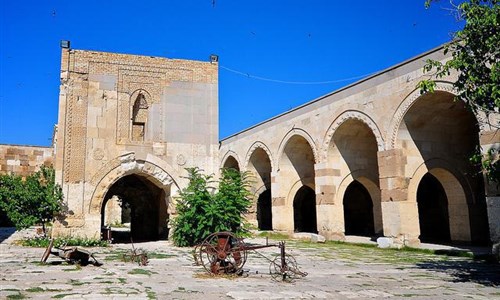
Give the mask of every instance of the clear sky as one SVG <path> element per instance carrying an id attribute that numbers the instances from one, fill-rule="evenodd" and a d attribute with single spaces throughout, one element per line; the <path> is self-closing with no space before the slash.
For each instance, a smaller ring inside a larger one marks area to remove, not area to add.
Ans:
<path id="1" fill-rule="evenodd" d="M 53 127 L 57 123 L 60 59 L 59 40 L 71 40 L 71 48 L 207 61 L 212 53 L 219 55 L 219 111 L 221 139 L 358 80 L 362 76 L 382 70 L 449 41 L 452 33 L 461 27 L 449 10 L 449 1 L 438 2 L 426 11 L 423 0 L 360 0 L 356 1 L 320 0 L 145 0 L 138 1 L 117 0 L 0 0 L 0 144 L 50 145 Z M 331 83 L 312 84 L 327 81 Z"/>

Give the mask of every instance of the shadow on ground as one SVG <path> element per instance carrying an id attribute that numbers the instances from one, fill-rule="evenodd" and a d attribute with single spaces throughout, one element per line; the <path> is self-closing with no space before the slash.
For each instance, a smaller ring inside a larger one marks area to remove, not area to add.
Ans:
<path id="1" fill-rule="evenodd" d="M 16 231 L 15 227 L 0 227 L 0 243 L 9 238 L 10 236 L 16 232 Z"/>
<path id="2" fill-rule="evenodd" d="M 495 287 L 500 286 L 500 263 L 490 262 L 479 260 L 450 260 L 448 261 L 429 261 L 415 264 L 418 268 L 445 273 L 451 276 L 453 282 L 471 282 L 480 284 L 486 286 Z"/>

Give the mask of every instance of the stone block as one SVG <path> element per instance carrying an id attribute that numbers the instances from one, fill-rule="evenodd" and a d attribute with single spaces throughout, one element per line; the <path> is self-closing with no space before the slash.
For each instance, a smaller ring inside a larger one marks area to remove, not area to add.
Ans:
<path id="1" fill-rule="evenodd" d="M 490 231 L 490 238 L 493 243 L 500 243 L 500 197 L 486 197 L 486 201 L 488 218 Z"/>
<path id="2" fill-rule="evenodd" d="M 317 243 L 323 243 L 326 241 L 325 237 L 322 236 L 318 234 L 303 232 L 298 232 L 300 233 L 295 233 L 293 234 L 293 238 L 302 240 L 306 240 Z"/>
<path id="3" fill-rule="evenodd" d="M 381 237 L 377 238 L 377 244 L 379 248 L 389 248 L 393 247 L 394 243 L 394 242 L 393 238 L 387 237 Z"/>

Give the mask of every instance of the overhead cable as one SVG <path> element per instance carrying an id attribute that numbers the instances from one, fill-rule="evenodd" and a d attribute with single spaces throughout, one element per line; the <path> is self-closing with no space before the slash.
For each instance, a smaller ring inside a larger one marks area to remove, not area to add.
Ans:
<path id="1" fill-rule="evenodd" d="M 374 72 L 362 75 L 347 78 L 325 81 L 290 81 L 268 78 L 254 75 L 236 70 L 220 65 L 219 66 L 220 68 L 239 75 L 258 80 L 273 82 L 278 83 L 289 84 L 306 85 L 310 85 L 329 84 L 342 82 L 349 81 L 366 77 L 374 74 L 377 72 Z"/>

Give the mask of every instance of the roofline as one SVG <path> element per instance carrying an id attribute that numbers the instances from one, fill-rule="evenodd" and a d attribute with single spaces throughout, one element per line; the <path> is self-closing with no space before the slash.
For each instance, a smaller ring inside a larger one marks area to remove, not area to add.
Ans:
<path id="1" fill-rule="evenodd" d="M 8 144 L 0 143 L 0 147 L 4 146 L 11 147 L 23 147 L 40 148 L 44 148 L 51 149 L 55 148 L 53 146 L 49 146 L 33 145 L 14 144 Z"/>
<path id="2" fill-rule="evenodd" d="M 220 143 L 234 137 L 267 123 L 296 111 L 319 101 L 325 98 L 344 91 L 361 84 L 383 74 L 398 68 L 409 63 L 417 60 L 428 55 L 436 52 L 444 48 L 446 43 L 439 46 L 408 59 L 404 61 L 382 70 L 375 73 L 357 81 L 333 91 L 329 93 L 314 99 L 301 105 L 284 112 L 273 117 L 265 120 L 245 129 L 231 135 L 219 141 Z"/>
<path id="3" fill-rule="evenodd" d="M 117 55 L 132 56 L 148 58 L 156 59 L 160 59 L 176 61 L 188 61 L 218 65 L 218 63 L 214 63 L 209 60 L 197 60 L 193 59 L 177 58 L 171 58 L 160 56 L 147 55 L 117 52 L 113 52 L 97 50 L 88 49 L 62 48 L 62 50 L 66 50 L 70 52 L 72 51 L 83 52 L 90 52 L 98 54 L 100 53 L 105 54 L 112 54 Z"/>

